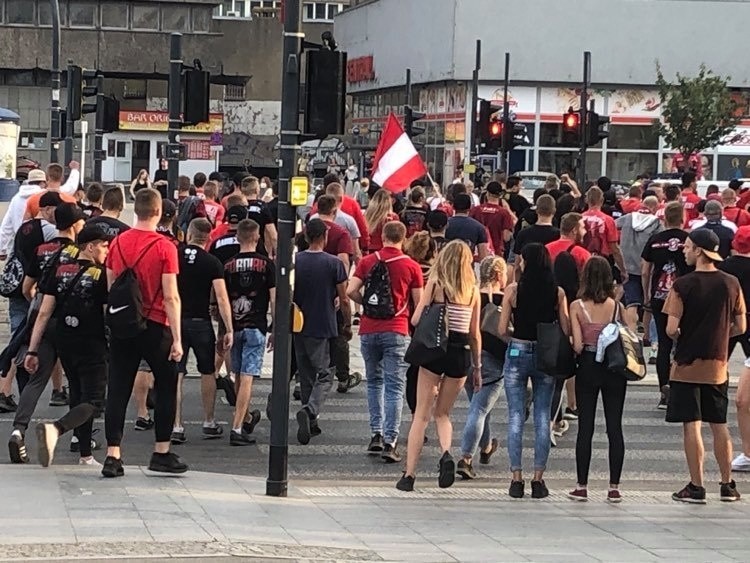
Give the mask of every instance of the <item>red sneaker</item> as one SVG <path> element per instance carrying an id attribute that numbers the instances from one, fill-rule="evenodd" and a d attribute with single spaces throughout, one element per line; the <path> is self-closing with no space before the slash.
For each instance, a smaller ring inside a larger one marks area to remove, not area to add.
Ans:
<path id="1" fill-rule="evenodd" d="M 580 502 L 586 502 L 588 499 L 587 493 L 587 489 L 576 489 L 568 493 L 568 497 L 573 500 Z"/>
<path id="2" fill-rule="evenodd" d="M 610 489 L 607 498 L 608 502 L 613 503 L 619 503 L 622 501 L 622 497 L 620 491 L 616 489 Z"/>

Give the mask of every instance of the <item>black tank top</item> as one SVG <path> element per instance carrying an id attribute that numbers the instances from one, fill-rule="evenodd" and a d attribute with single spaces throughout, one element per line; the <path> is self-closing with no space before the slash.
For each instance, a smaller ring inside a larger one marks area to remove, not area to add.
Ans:
<path id="1" fill-rule="evenodd" d="M 550 323 L 557 320 L 557 312 L 555 307 L 540 307 L 540 300 L 538 296 L 534 298 L 527 296 L 522 301 L 516 293 L 516 305 L 513 310 L 513 337 L 522 340 L 533 341 L 537 341 L 537 325 L 540 323 Z M 557 300 L 553 301 L 556 305 Z"/>

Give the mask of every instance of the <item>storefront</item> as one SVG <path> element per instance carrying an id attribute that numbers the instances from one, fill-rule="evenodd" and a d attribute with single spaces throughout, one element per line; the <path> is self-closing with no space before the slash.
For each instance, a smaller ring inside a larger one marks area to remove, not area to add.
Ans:
<path id="1" fill-rule="evenodd" d="M 120 111 L 120 131 L 104 135 L 104 147 L 107 152 L 107 158 L 102 165 L 102 180 L 106 182 L 115 182 L 130 183 L 141 169 L 147 169 L 153 175 L 158 168 L 158 161 L 167 142 L 168 114 L 164 112 L 146 111 Z M 209 173 L 217 169 L 216 161 L 222 147 L 223 129 L 223 114 L 211 114 L 209 122 L 183 128 L 180 137 L 181 141 L 187 147 L 187 160 L 180 162 L 180 174 L 191 177 L 198 172 Z"/>

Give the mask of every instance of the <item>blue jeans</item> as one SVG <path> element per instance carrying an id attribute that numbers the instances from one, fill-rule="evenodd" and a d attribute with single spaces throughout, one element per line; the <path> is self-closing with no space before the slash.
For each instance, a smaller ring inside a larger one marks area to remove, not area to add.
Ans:
<path id="1" fill-rule="evenodd" d="M 27 316 L 30 304 L 23 296 L 13 296 L 8 299 L 8 311 L 10 324 L 11 334 L 13 334 L 23 321 L 26 316 Z"/>
<path id="2" fill-rule="evenodd" d="M 502 390 L 502 379 L 496 376 L 502 371 L 502 363 L 489 352 L 482 351 L 482 363 L 483 383 L 481 389 L 474 394 L 473 382 L 468 377 L 465 387 L 466 392 L 470 402 L 469 410 L 461 441 L 461 452 L 464 457 L 473 457 L 478 447 L 484 450 L 490 445 L 491 436 L 490 423 L 491 411 L 500 395 Z M 487 379 L 491 383 L 484 383 Z"/>
<path id="3" fill-rule="evenodd" d="M 525 415 L 527 381 L 531 379 L 533 394 L 533 412 L 535 432 L 534 455 L 534 471 L 545 471 L 550 449 L 550 415 L 551 401 L 555 386 L 555 378 L 536 369 L 535 343 L 512 340 L 508 347 L 505 361 L 504 372 L 505 389 L 509 414 L 508 437 L 507 442 L 511 471 L 522 471 L 522 452 Z"/>
<path id="4" fill-rule="evenodd" d="M 405 388 L 405 378 L 407 366 L 404 360 L 408 337 L 390 332 L 360 335 L 361 351 L 365 364 L 371 434 L 381 433 L 386 444 L 394 445 L 398 439 Z"/>

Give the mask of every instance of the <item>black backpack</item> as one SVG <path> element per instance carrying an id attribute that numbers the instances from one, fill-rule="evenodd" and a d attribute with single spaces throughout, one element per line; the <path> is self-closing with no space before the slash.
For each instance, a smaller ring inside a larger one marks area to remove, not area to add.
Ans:
<path id="1" fill-rule="evenodd" d="M 390 276 L 387 264 L 400 259 L 407 258 L 404 254 L 385 261 L 380 259 L 380 255 L 377 251 L 375 255 L 378 261 L 369 272 L 364 281 L 363 308 L 363 314 L 369 318 L 382 320 L 394 318 L 397 314 L 391 289 L 391 283 Z"/>
<path id="2" fill-rule="evenodd" d="M 571 246 L 559 254 L 555 259 L 553 266 L 554 277 L 557 285 L 563 289 L 569 304 L 577 298 L 580 282 L 580 275 L 578 271 L 578 266 L 571 252 L 577 243 L 572 243 Z"/>
<path id="3" fill-rule="evenodd" d="M 109 290 L 107 306 L 106 322 L 112 336 L 121 339 L 133 338 L 146 329 L 146 316 L 143 310 L 143 300 L 135 269 L 141 259 L 159 240 L 153 242 L 142 251 L 132 266 L 128 266 L 118 243 L 117 248 L 125 268 L 115 280 Z"/>
<path id="4" fill-rule="evenodd" d="M 193 219 L 207 216 L 204 203 L 198 196 L 188 196 L 186 199 L 179 203 L 178 209 L 177 224 L 178 228 L 184 233 L 186 234 L 190 223 Z"/>

